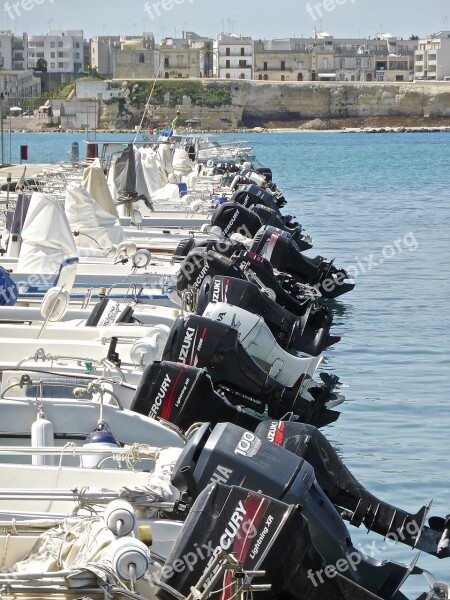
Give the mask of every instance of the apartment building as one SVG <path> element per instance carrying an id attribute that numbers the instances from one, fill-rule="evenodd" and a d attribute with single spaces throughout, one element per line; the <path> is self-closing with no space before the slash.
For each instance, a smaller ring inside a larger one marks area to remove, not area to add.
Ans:
<path id="1" fill-rule="evenodd" d="M 420 39 L 418 44 L 418 48 L 415 53 L 415 60 L 414 75 L 415 79 L 443 80 L 445 78 L 450 76 L 450 31 L 442 31 L 426 38 Z"/>
<path id="2" fill-rule="evenodd" d="M 38 60 L 43 58 L 47 63 L 47 71 L 50 73 L 67 73 L 74 74 L 82 72 L 84 68 L 83 30 L 68 30 L 66 31 L 49 31 L 47 35 L 33 36 L 28 36 L 27 53 L 27 68 L 31 69 L 35 67 Z"/>
<path id="3" fill-rule="evenodd" d="M 13 56 L 12 51 L 13 39 L 13 35 L 11 31 L 0 30 L 0 68 L 10 70 L 13 68 Z"/>
<path id="4" fill-rule="evenodd" d="M 120 47 L 113 50 L 113 79 L 150 79 L 155 77 L 158 68 L 155 59 L 155 43 L 153 34 L 146 34 L 138 38 L 121 38 Z"/>
<path id="5" fill-rule="evenodd" d="M 182 38 L 167 38 L 163 39 L 159 48 L 159 58 L 164 78 L 195 78 L 202 77 L 204 72 L 204 47 L 206 42 L 213 42 L 210 38 L 200 36 L 193 32 L 183 32 Z"/>
<path id="6" fill-rule="evenodd" d="M 4 96 L 4 101 L 6 106 L 21 106 L 23 99 L 40 95 L 41 91 L 41 79 L 34 76 L 34 72 L 30 70 L 24 71 L 1 70 L 0 73 L 0 91 Z"/>
<path id="7" fill-rule="evenodd" d="M 213 68 L 214 76 L 220 79 L 245 79 L 250 80 L 254 78 L 254 43 L 251 37 L 243 37 L 233 34 L 229 35 L 221 34 L 215 40 L 213 46 Z"/>

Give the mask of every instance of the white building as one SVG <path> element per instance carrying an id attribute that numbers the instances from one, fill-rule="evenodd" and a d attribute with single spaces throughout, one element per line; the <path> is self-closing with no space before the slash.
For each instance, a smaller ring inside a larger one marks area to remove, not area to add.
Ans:
<path id="1" fill-rule="evenodd" d="M 36 36 L 28 36 L 27 64 L 29 69 L 35 68 L 38 59 L 44 59 L 47 63 L 47 69 L 49 73 L 77 73 L 83 71 L 84 67 L 83 38 L 83 30 L 69 30 L 65 31 L 49 31 L 48 35 Z"/>
<path id="2" fill-rule="evenodd" d="M 5 100 L 5 104 L 8 106 L 21 106 L 23 99 L 30 98 L 40 95 L 41 91 L 41 82 L 40 78 L 34 77 L 34 71 L 5 71 L 0 71 L 0 92 L 4 94 Z"/>
<path id="3" fill-rule="evenodd" d="M 113 88 L 113 82 L 109 81 L 84 81 L 83 79 L 79 79 L 76 83 L 76 98 L 81 99 L 95 99 L 97 100 L 106 101 L 114 97 L 118 97 L 121 90 L 117 87 Z"/>
<path id="4" fill-rule="evenodd" d="M 220 79 L 253 79 L 254 73 L 254 43 L 251 37 L 241 37 L 234 34 L 229 35 L 221 34 L 216 39 L 214 43 L 213 60 L 213 68 L 214 76 Z"/>
<path id="5" fill-rule="evenodd" d="M 11 70 L 13 67 L 12 49 L 13 43 L 13 36 L 11 31 L 0 30 L 0 68 Z"/>
<path id="6" fill-rule="evenodd" d="M 419 40 L 419 46 L 415 53 L 415 70 L 414 75 L 415 79 L 443 80 L 446 77 L 450 77 L 450 31 L 443 31 L 429 37 Z"/>

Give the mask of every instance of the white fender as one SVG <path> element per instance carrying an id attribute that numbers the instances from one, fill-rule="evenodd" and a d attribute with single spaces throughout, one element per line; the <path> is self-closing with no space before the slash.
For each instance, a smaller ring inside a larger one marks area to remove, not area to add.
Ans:
<path id="1" fill-rule="evenodd" d="M 58 287 L 53 287 L 48 290 L 45 295 L 42 302 L 40 311 L 44 320 L 48 320 L 51 322 L 57 322 L 64 316 L 69 306 L 70 300 L 70 296 L 69 292 Z"/>

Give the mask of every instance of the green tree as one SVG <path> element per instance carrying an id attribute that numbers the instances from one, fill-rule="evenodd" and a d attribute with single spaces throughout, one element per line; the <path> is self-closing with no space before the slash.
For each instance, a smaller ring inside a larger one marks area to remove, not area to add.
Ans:
<path id="1" fill-rule="evenodd" d="M 35 71 L 46 72 L 47 72 L 48 68 L 48 64 L 46 60 L 42 58 L 41 58 L 37 60 L 36 65 L 34 68 Z"/>
<path id="2" fill-rule="evenodd" d="M 214 46 L 212 41 L 205 41 L 201 49 L 204 61 L 204 77 L 211 77 L 213 69 L 213 62 Z"/>

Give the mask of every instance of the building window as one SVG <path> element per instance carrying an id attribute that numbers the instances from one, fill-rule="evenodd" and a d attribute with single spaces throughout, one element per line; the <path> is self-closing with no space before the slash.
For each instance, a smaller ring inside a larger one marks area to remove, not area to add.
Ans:
<path id="1" fill-rule="evenodd" d="M 226 68 L 231 68 L 231 62 L 230 60 L 226 60 Z"/>
<path id="2" fill-rule="evenodd" d="M 228 46 L 226 49 L 226 56 L 231 56 L 231 50 Z"/>
<path id="3" fill-rule="evenodd" d="M 52 63 L 51 64 L 51 69 L 55 69 L 56 67 L 54 62 Z"/>
<path id="4" fill-rule="evenodd" d="M 246 78 L 245 73 L 241 73 L 240 78 L 241 79 L 245 79 Z"/>
<path id="5" fill-rule="evenodd" d="M 283 75 L 281 75 L 281 81 L 285 81 L 285 76 Z"/>
<path id="6" fill-rule="evenodd" d="M 63 47 L 63 42 L 58 42 L 58 47 Z"/>
<path id="7" fill-rule="evenodd" d="M 266 71 L 268 71 L 268 62 L 264 62 L 263 66 L 263 70 Z"/>
<path id="8" fill-rule="evenodd" d="M 227 72 L 226 75 L 226 79 L 230 79 L 231 77 L 229 72 Z"/>
<path id="9" fill-rule="evenodd" d="M 344 69 L 345 67 L 345 59 L 339 59 L 339 67 L 340 69 Z"/>
<path id="10" fill-rule="evenodd" d="M 144 53 L 140 53 L 139 56 L 139 62 L 140 64 L 144 64 L 145 62 L 145 57 Z"/>
<path id="11" fill-rule="evenodd" d="M 78 50 L 80 48 L 80 44 L 78 41 L 75 45 L 75 46 Z"/>
<path id="12" fill-rule="evenodd" d="M 164 60 L 164 67 L 166 68 L 170 68 L 170 57 L 165 57 Z"/>
<path id="13" fill-rule="evenodd" d="M 263 75 L 261 74 L 259 74 L 259 80 L 263 80 Z"/>
<path id="14" fill-rule="evenodd" d="M 267 81 L 269 80 L 269 78 L 268 74 L 265 74 L 264 76 L 264 80 Z"/>
<path id="15" fill-rule="evenodd" d="M 55 48 L 56 47 L 56 43 L 54 42 L 55 41 L 51 42 L 51 48 Z"/>
<path id="16" fill-rule="evenodd" d="M 285 71 L 286 69 L 286 61 L 281 61 L 281 71 Z"/>
<path id="17" fill-rule="evenodd" d="M 356 66 L 357 68 L 361 68 L 361 65 L 362 63 L 360 58 L 356 59 Z"/>
<path id="18" fill-rule="evenodd" d="M 56 53 L 55 52 L 51 52 L 51 58 L 56 58 L 56 55 L 55 57 Z"/>
<path id="19" fill-rule="evenodd" d="M 58 58 L 62 58 L 64 57 L 64 53 L 62 52 L 58 52 Z"/>
<path id="20" fill-rule="evenodd" d="M 58 68 L 64 68 L 64 63 L 60 62 L 58 64 Z"/>
<path id="21" fill-rule="evenodd" d="M 247 67 L 247 61 L 245 60 L 240 60 L 239 62 L 239 66 L 240 68 L 244 68 Z"/>
<path id="22" fill-rule="evenodd" d="M 245 56 L 245 48 L 241 48 L 241 56 Z"/>

